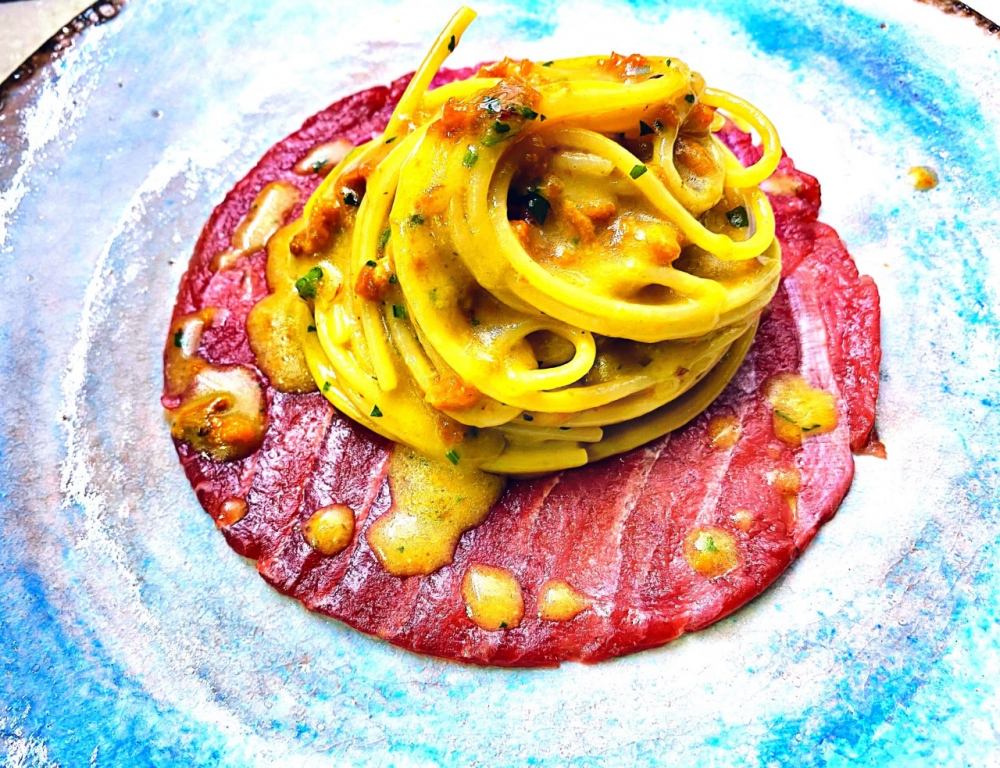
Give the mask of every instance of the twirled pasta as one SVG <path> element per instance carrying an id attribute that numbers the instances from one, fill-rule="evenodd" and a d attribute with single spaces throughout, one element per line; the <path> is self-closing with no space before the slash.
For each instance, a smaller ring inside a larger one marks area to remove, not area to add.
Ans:
<path id="1" fill-rule="evenodd" d="M 587 57 L 540 63 L 504 61 L 483 68 L 473 77 L 428 91 L 430 82 L 475 13 L 463 8 L 444 30 L 406 90 L 383 135 L 357 148 L 330 173 L 308 202 L 303 216 L 269 242 L 269 283 L 292 296 L 305 359 L 321 391 L 343 413 L 385 436 L 426 454 L 501 474 L 532 474 L 576 466 L 637 446 L 685 423 L 706 408 L 734 374 L 753 339 L 759 315 L 776 291 L 781 266 L 772 210 L 757 186 L 776 168 L 781 152 L 771 123 L 747 102 L 712 88 L 677 59 L 634 56 Z M 752 127 L 762 139 L 762 159 L 745 169 L 714 135 L 724 122 L 717 109 Z"/>

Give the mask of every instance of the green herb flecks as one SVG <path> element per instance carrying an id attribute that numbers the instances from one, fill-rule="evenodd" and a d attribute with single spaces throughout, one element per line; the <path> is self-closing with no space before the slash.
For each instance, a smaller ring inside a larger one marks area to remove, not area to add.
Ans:
<path id="1" fill-rule="evenodd" d="M 295 284 L 295 289 L 303 299 L 315 299 L 317 293 L 318 285 L 323 276 L 323 270 L 319 267 L 313 267 L 302 277 L 297 280 Z"/>
<path id="2" fill-rule="evenodd" d="M 547 199 L 535 190 L 529 190 L 525 199 L 525 204 L 528 212 L 535 221 L 540 225 L 544 225 L 547 217 L 551 209 L 551 205 Z"/>
<path id="3" fill-rule="evenodd" d="M 629 175 L 634 181 L 646 173 L 648 169 L 645 165 L 641 164 L 636 164 L 631 170 Z"/>
<path id="4" fill-rule="evenodd" d="M 478 160 L 478 153 L 474 147 L 469 146 L 463 158 L 463 165 L 467 168 L 472 168 Z"/>
<path id="5" fill-rule="evenodd" d="M 649 125 L 640 119 L 639 124 L 639 132 L 640 136 L 643 136 L 652 134 L 655 132 L 654 128 Z"/>
<path id="6" fill-rule="evenodd" d="M 523 413 L 522 416 L 523 420 L 528 422 L 532 422 L 534 420 L 533 416 L 527 413 Z"/>
<path id="7" fill-rule="evenodd" d="M 407 319 L 408 315 L 406 307 L 404 305 L 396 304 L 392 304 L 392 313 L 394 318 L 401 319 Z"/>
<path id="8" fill-rule="evenodd" d="M 451 35 L 448 45 L 449 52 L 454 52 L 456 47 L 457 43 L 455 35 Z"/>
<path id="9" fill-rule="evenodd" d="M 413 226 L 417 226 L 421 225 L 425 223 L 425 219 L 423 215 L 418 213 L 412 214 L 409 219 L 409 223 Z"/>
<path id="10" fill-rule="evenodd" d="M 742 229 L 749 227 L 749 216 L 744 206 L 739 206 L 726 212 L 726 217 L 730 224 L 734 227 Z"/>
<path id="11" fill-rule="evenodd" d="M 380 418 L 384 415 L 377 405 L 375 405 L 372 410 L 370 414 L 371 418 Z"/>
<path id="12" fill-rule="evenodd" d="M 367 260 L 365 263 L 367 267 L 374 268 L 378 265 L 377 264 L 376 262 L 372 260 Z"/>
<path id="13" fill-rule="evenodd" d="M 316 326 L 312 325 L 308 325 L 307 328 L 307 332 L 311 333 L 315 333 L 317 330 Z"/>
<path id="14" fill-rule="evenodd" d="M 395 274 L 391 274 L 388 280 L 389 284 L 393 284 L 394 285 L 398 283 L 398 279 L 396 275 Z"/>
<path id="15" fill-rule="evenodd" d="M 445 456 L 453 465 L 457 465 L 459 463 L 461 456 L 453 449 L 446 452 Z"/>
<path id="16" fill-rule="evenodd" d="M 378 242 L 377 247 L 379 251 L 384 251 L 384 250 L 390 239 L 391 231 L 388 227 L 381 232 Z"/>
<path id="17" fill-rule="evenodd" d="M 173 343 L 176 348 L 182 348 L 183 344 L 184 332 L 183 330 L 177 330 L 173 335 Z"/>
<path id="18" fill-rule="evenodd" d="M 692 94 L 686 94 L 684 98 L 687 103 L 692 104 L 695 102 L 695 96 Z"/>
<path id="19" fill-rule="evenodd" d="M 313 173 L 319 173 L 328 163 L 328 159 L 322 159 L 313 162 L 310 166 Z"/>

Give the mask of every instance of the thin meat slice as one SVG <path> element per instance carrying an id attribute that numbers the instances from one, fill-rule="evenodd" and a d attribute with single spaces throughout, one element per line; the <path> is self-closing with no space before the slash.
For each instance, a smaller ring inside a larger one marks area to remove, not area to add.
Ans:
<path id="1" fill-rule="evenodd" d="M 715 404 L 686 427 L 633 451 L 589 466 L 536 479 L 512 481 L 483 523 L 461 537 L 453 563 L 426 577 L 397 578 L 384 571 L 365 538 L 369 527 L 395 504 L 387 467 L 391 444 L 336 412 L 320 394 L 289 395 L 265 386 L 269 424 L 262 449 L 240 462 L 216 463 L 177 443 L 182 463 L 202 505 L 216 519 L 233 549 L 256 560 L 262 577 L 309 608 L 413 651 L 480 664 L 535 666 L 574 660 L 592 662 L 654 647 L 719 620 L 764 591 L 797 556 L 838 508 L 855 471 L 851 451 L 879 451 L 873 432 L 880 355 L 878 291 L 870 278 L 860 275 L 835 231 L 818 221 L 820 185 L 785 156 L 765 186 L 774 207 L 783 255 L 783 281 L 743 366 Z M 321 177 L 293 173 L 293 167 L 316 145 L 340 139 L 361 143 L 383 128 L 407 81 L 404 77 L 390 87 L 366 90 L 329 107 L 273 148 L 213 213 L 201 236 L 179 291 L 174 317 L 214 306 L 216 319 L 203 335 L 199 354 L 211 363 L 254 365 L 244 326 L 248 311 L 267 291 L 264 253 L 257 253 L 218 273 L 208 268 L 214 256 L 228 247 L 233 232 L 259 191 L 272 180 L 293 183 L 302 195 L 295 217 Z M 800 372 L 811 385 L 833 393 L 839 417 L 837 428 L 793 448 L 776 438 L 764 387 L 773 375 Z M 519 626 L 490 633 L 469 619 L 461 595 L 462 576 L 473 563 L 508 568 L 521 586 L 526 612 Z M 334 557 L 321 555 L 307 544 L 301 530 L 316 509 L 344 503 L 355 512 L 355 533 L 349 546 Z M 730 571 L 709 577 L 694 570 L 686 555 L 686 541 L 700 530 L 721 531 L 734 542 L 739 561 Z M 590 607 L 569 621 L 543 621 L 538 614 L 538 596 L 549 580 L 565 581 L 590 601 Z M 728 125 L 721 135 L 745 164 L 760 156 L 747 135 Z M 718 416 L 738 425 L 739 439 L 717 446 L 709 426 Z M 436 84 L 469 74 L 469 70 L 439 75 Z"/>

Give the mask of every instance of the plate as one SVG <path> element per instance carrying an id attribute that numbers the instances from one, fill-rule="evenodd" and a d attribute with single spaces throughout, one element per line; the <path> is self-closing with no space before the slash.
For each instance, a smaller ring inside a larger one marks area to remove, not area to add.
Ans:
<path id="1" fill-rule="evenodd" d="M 0 510 L 2 521 L 0 652 L 0 750 L 9 765 L 268 765 L 389 764 L 661 764 L 678 755 L 695 764 L 981 763 L 1000 753 L 1000 636 L 996 631 L 1000 601 L 1000 450 L 1000 226 L 996 191 L 1000 186 L 1000 75 L 998 38 L 972 18 L 914 2 L 715 0 L 485 4 L 456 54 L 455 66 L 506 55 L 543 59 L 614 50 L 657 52 L 686 59 L 714 85 L 739 92 L 769 113 L 797 164 L 823 182 L 823 212 L 882 291 L 884 362 L 878 428 L 890 458 L 861 457 L 849 499 L 800 560 L 760 599 L 713 627 L 659 649 L 595 666 L 568 664 L 553 670 L 477 669 L 409 654 L 306 611 L 269 588 L 215 531 L 183 477 L 159 405 L 162 345 L 177 285 L 202 225 L 215 205 L 266 149 L 336 98 L 409 72 L 455 7 L 453 3 L 232 3 L 145 1 L 112 4 L 70 45 L 3 86 L 0 116 Z M 942 183 L 930 192 L 916 192 L 906 175 L 914 164 L 935 167 Z"/>

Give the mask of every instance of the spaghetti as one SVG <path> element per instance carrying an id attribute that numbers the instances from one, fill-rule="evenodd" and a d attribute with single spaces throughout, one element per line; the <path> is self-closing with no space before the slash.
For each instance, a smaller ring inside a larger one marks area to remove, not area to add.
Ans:
<path id="1" fill-rule="evenodd" d="M 382 435 L 432 457 L 499 474 L 534 474 L 577 466 L 635 447 L 682 425 L 706 408 L 733 376 L 753 340 L 759 316 L 777 289 L 781 266 L 773 213 L 758 185 L 775 170 L 781 155 L 774 127 L 756 108 L 735 96 L 713 89 L 678 59 L 635 56 L 586 57 L 539 63 L 507 60 L 483 67 L 471 78 L 428 91 L 430 82 L 476 14 L 463 7 L 439 36 L 399 102 L 383 135 L 355 149 L 324 179 L 299 218 L 269 241 L 268 277 L 274 296 L 301 343 L 299 354 L 324 396 L 340 411 Z M 758 132 L 764 152 L 748 169 L 713 135 L 725 122 L 720 112 Z"/>

